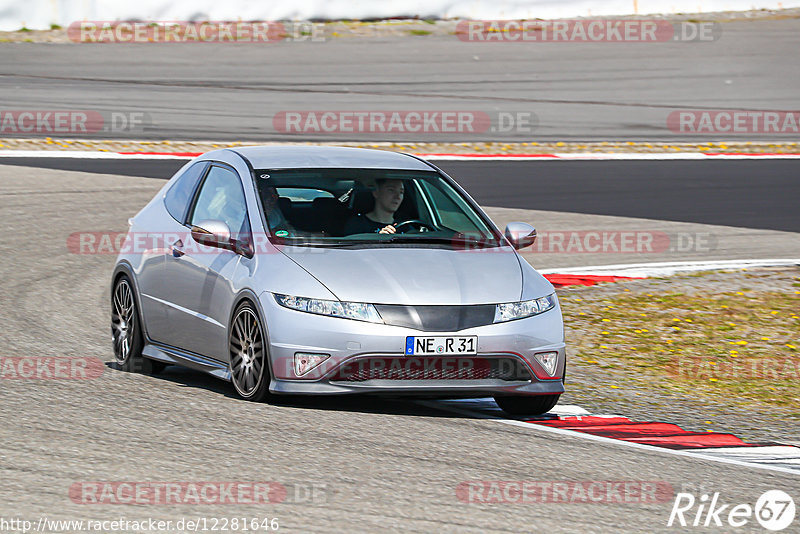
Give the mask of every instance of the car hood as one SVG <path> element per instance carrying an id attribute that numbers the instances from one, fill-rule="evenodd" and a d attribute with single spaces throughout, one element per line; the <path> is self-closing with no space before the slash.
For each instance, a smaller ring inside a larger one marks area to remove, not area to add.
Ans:
<path id="1" fill-rule="evenodd" d="M 473 251 L 427 248 L 390 248 L 350 249 L 283 247 L 281 251 L 315 277 L 342 301 L 411 305 L 461 305 L 499 303 L 519 300 L 522 292 L 522 273 L 517 255 L 508 247 Z M 542 296 L 553 290 L 542 277 Z"/>

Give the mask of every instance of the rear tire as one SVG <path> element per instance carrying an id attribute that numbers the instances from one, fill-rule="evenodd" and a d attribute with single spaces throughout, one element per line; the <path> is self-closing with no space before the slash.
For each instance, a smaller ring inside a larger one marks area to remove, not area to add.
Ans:
<path id="1" fill-rule="evenodd" d="M 229 333 L 229 355 L 230 359 L 229 368 L 233 385 L 240 397 L 253 402 L 261 402 L 269 397 L 269 389 L 270 377 L 265 339 L 260 319 L 252 304 L 245 302 L 236 309 Z"/>
<path id="2" fill-rule="evenodd" d="M 139 372 L 145 374 L 152 374 L 159 373 L 165 368 L 166 364 L 146 358 L 142 354 L 144 342 L 139 314 L 136 305 L 136 301 L 131 280 L 124 274 L 117 282 L 112 293 L 112 300 L 111 304 L 112 314 L 111 320 L 112 340 L 116 364 L 122 370 L 128 372 Z"/>
<path id="3" fill-rule="evenodd" d="M 495 396 L 494 398 L 499 407 L 504 411 L 512 415 L 541 415 L 546 413 L 552 409 L 558 402 L 560 398 L 561 394 L 553 395 L 525 396 Z"/>

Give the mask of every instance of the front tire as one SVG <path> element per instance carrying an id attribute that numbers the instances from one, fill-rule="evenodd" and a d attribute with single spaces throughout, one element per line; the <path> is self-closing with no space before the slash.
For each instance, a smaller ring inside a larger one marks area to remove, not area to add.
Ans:
<path id="1" fill-rule="evenodd" d="M 122 276 L 117 282 L 112 293 L 112 311 L 111 322 L 112 338 L 115 360 L 119 368 L 127 372 L 140 372 L 146 374 L 153 374 L 161 371 L 166 367 L 164 363 L 145 358 L 142 354 L 144 343 L 140 320 L 133 291 L 133 286 L 128 276 Z"/>
<path id="2" fill-rule="evenodd" d="M 252 305 L 248 302 L 244 302 L 237 309 L 232 322 L 229 335 L 229 348 L 231 380 L 239 396 L 246 400 L 260 402 L 266 399 L 269 395 L 269 385 L 270 379 L 265 339 L 259 317 Z"/>
<path id="3" fill-rule="evenodd" d="M 494 398 L 499 407 L 504 411 L 512 415 L 541 415 L 546 413 L 552 409 L 558 402 L 560 398 L 561 394 L 553 395 L 525 396 L 495 396 Z"/>

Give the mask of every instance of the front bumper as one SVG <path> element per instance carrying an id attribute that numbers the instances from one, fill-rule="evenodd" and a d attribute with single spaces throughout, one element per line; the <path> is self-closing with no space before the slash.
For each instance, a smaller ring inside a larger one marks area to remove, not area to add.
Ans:
<path id="1" fill-rule="evenodd" d="M 270 392 L 281 394 L 321 394 L 376 393 L 433 396 L 470 396 L 476 394 L 504 394 L 527 395 L 559 394 L 564 392 L 563 377 L 566 355 L 560 306 L 542 314 L 524 319 L 476 327 L 454 332 L 425 332 L 409 328 L 316 315 L 284 308 L 277 304 L 272 294 L 265 292 L 260 297 L 268 338 L 271 372 Z M 406 373 L 402 378 L 389 374 L 362 375 L 356 380 L 343 378 L 343 370 L 358 368 L 364 361 L 380 359 L 394 362 L 405 369 L 418 367 L 420 360 L 423 366 L 429 357 L 409 357 L 404 354 L 406 336 L 478 336 L 477 356 L 441 357 L 451 369 L 470 365 L 471 359 L 479 366 L 488 361 L 506 360 L 527 371 L 526 376 L 506 376 L 499 378 L 493 373 L 476 374 L 438 373 L 434 380 L 424 373 Z M 331 355 L 327 360 L 301 377 L 294 375 L 294 357 L 297 352 Z M 558 362 L 553 376 L 548 375 L 533 355 L 540 352 L 558 352 Z"/>

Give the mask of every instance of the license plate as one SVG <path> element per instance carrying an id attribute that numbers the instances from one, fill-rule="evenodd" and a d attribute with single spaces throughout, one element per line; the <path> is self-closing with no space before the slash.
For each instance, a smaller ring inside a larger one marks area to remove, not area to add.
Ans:
<path id="1" fill-rule="evenodd" d="M 477 354 L 477 336 L 449 337 L 418 337 L 410 336 L 406 338 L 406 355 L 421 356 L 460 355 L 472 355 Z"/>

